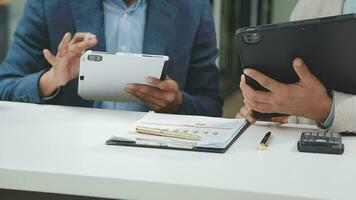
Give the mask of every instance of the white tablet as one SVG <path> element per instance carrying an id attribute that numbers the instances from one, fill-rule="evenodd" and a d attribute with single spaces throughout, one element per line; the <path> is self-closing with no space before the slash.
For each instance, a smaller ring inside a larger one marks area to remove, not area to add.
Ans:
<path id="1" fill-rule="evenodd" d="M 81 98 L 88 100 L 108 101 L 131 102 L 140 102 L 137 98 L 127 93 L 124 89 L 128 83 L 147 84 L 146 78 L 149 77 L 161 78 L 163 69 L 169 58 L 168 56 L 152 55 L 141 54 L 123 53 L 112 54 L 108 53 L 91 51 L 87 51 L 82 56 L 80 60 L 80 68 L 78 86 L 78 93 Z"/>

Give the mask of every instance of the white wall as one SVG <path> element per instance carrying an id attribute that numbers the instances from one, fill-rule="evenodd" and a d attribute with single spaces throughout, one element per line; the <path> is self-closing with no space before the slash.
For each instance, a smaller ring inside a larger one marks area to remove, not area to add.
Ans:
<path id="1" fill-rule="evenodd" d="M 285 22 L 289 21 L 289 20 L 291 13 L 295 6 L 298 1 L 299 0 L 274 0 L 273 5 L 272 22 L 275 23 Z"/>

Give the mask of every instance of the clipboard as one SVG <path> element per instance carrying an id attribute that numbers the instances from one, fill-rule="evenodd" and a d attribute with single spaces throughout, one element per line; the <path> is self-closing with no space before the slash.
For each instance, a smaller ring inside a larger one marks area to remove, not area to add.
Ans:
<path id="1" fill-rule="evenodd" d="M 160 143 L 157 139 L 156 143 L 152 142 L 153 143 L 146 142 L 148 143 L 140 143 L 136 141 L 130 140 L 124 138 L 120 138 L 114 137 L 106 141 L 106 145 L 112 145 L 123 146 L 132 147 L 151 148 L 155 148 L 168 150 L 172 150 L 193 151 L 197 152 L 216 153 L 225 153 L 232 145 L 244 132 L 250 125 L 251 124 L 247 121 L 246 121 L 242 128 L 241 128 L 229 143 L 223 148 L 201 147 L 196 146 L 192 145 L 191 146 L 187 145 L 182 146 L 173 144 L 171 145 L 163 143 Z"/>

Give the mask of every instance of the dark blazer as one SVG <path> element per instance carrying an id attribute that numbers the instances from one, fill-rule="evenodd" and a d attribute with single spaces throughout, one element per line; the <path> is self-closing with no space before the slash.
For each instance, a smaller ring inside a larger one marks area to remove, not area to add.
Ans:
<path id="1" fill-rule="evenodd" d="M 210 1 L 206 0 L 148 0 L 147 15 L 143 51 L 148 54 L 164 54 L 170 57 L 171 64 L 167 69 L 167 73 L 170 77 L 178 82 L 180 88 L 183 92 L 183 102 L 180 110 L 180 114 L 186 114 L 216 116 L 222 116 L 222 100 L 219 88 L 219 74 L 215 62 L 218 52 L 216 46 L 216 37 L 211 10 Z M 6 59 L 0 68 L 0 96 L 2 100 L 74 106 L 92 107 L 93 102 L 81 99 L 77 93 L 78 79 L 74 80 L 62 88 L 60 95 L 48 102 L 43 101 L 40 97 L 38 86 L 39 78 L 50 66 L 43 57 L 42 50 L 47 48 L 56 54 L 58 45 L 65 33 L 90 32 L 97 36 L 99 43 L 93 50 L 106 51 L 105 41 L 103 9 L 102 0 L 29 0 L 25 7 L 24 14 L 15 32 L 15 36 Z"/>

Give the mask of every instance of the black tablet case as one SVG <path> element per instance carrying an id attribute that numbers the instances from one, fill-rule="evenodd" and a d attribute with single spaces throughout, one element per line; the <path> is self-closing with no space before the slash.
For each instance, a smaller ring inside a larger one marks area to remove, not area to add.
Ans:
<path id="1" fill-rule="evenodd" d="M 254 68 L 274 79 L 280 82 L 287 83 L 296 83 L 299 79 L 293 68 L 292 63 L 293 59 L 300 56 L 308 66 L 310 70 L 325 86 L 329 91 L 333 90 L 356 95 L 356 14 L 350 14 L 323 18 L 285 23 L 260 26 L 253 28 L 245 28 L 239 29 L 236 33 L 236 43 L 243 69 L 248 68 Z M 255 112 L 255 116 L 260 119 L 279 116 L 282 114 L 264 113 L 264 114 Z M 253 80 L 247 77 L 247 83 L 257 90 L 265 90 L 263 87 Z M 248 37 L 252 37 L 256 32 L 256 42 L 248 43 Z"/>

